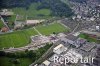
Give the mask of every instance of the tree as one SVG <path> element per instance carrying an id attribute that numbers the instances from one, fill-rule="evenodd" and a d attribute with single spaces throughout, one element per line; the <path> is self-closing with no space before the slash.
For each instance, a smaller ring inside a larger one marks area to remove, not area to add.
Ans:
<path id="1" fill-rule="evenodd" d="M 20 60 L 18 59 L 13 58 L 9 61 L 12 62 L 14 64 L 19 64 L 20 62 Z"/>
<path id="2" fill-rule="evenodd" d="M 11 58 L 16 57 L 16 53 L 6 53 L 6 56 Z"/>
<path id="3" fill-rule="evenodd" d="M 0 56 L 5 56 L 7 54 L 3 51 L 0 51 Z"/>
<path id="4" fill-rule="evenodd" d="M 28 51 L 27 53 L 27 57 L 33 60 L 34 62 L 36 59 L 36 53 L 31 50 L 32 51 Z"/>
<path id="5" fill-rule="evenodd" d="M 56 34 L 56 32 L 53 32 L 53 34 Z"/>

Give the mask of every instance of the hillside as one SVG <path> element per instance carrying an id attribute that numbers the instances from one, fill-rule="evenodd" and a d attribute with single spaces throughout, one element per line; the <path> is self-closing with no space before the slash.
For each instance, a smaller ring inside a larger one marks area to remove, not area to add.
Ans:
<path id="1" fill-rule="evenodd" d="M 1 0 L 0 5 L 1 3 L 1 7 L 6 8 L 12 8 L 19 7 L 17 8 L 21 7 L 26 9 L 27 11 L 29 9 L 30 5 L 35 3 L 36 4 L 40 4 L 36 6 L 38 7 L 36 8 L 37 10 L 44 9 L 49 9 L 51 12 L 52 13 L 48 16 L 59 16 L 57 17 L 61 16 L 60 17 L 64 16 L 67 17 L 73 15 L 73 13 L 71 9 L 68 5 L 64 3 L 60 0 Z"/>

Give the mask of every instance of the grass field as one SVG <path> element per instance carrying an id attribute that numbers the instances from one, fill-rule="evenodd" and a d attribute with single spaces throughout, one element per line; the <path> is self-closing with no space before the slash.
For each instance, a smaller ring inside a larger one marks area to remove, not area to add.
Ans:
<path id="1" fill-rule="evenodd" d="M 54 23 L 54 24 L 47 25 L 45 26 L 41 25 L 36 27 L 36 28 L 41 34 L 45 35 L 49 35 L 53 33 L 53 32 L 58 33 L 63 32 L 67 32 L 69 30 L 65 28 L 65 27 L 58 23 Z"/>
<path id="2" fill-rule="evenodd" d="M 12 15 L 10 16 L 3 16 L 3 19 L 8 22 L 8 26 L 11 28 L 15 27 L 14 26 L 14 24 L 16 17 L 16 15 Z"/>
<path id="3" fill-rule="evenodd" d="M 30 41 L 30 36 L 38 34 L 33 30 L 35 29 L 29 29 L 27 30 L 19 31 L 7 34 L 1 35 L 0 36 L 0 48 L 7 47 L 5 48 L 12 47 L 19 47 L 27 45 Z"/>
<path id="4" fill-rule="evenodd" d="M 29 66 L 32 62 L 33 61 L 27 58 L 20 58 L 19 61 L 20 59 L 20 64 L 16 64 L 16 65 L 12 63 L 9 61 L 11 58 L 5 57 L 0 57 L 0 66 Z"/>
<path id="5" fill-rule="evenodd" d="M 37 18 L 38 16 L 38 19 L 40 15 L 44 15 L 41 17 L 48 17 L 50 15 L 51 11 L 48 9 L 43 9 L 37 10 L 37 7 L 40 5 L 36 3 L 33 3 L 33 5 L 32 3 L 28 9 L 23 8 L 19 7 L 21 8 L 15 8 L 11 9 L 13 10 L 15 14 L 20 14 L 18 15 L 26 16 L 27 15 L 29 17 Z"/>
<path id="6" fill-rule="evenodd" d="M 14 22 L 16 17 L 16 15 L 12 15 L 10 18 L 9 16 L 7 21 L 10 22 Z"/>
<path id="7" fill-rule="evenodd" d="M 0 19 L 0 27 L 1 29 L 4 25 L 2 21 Z"/>
<path id="8" fill-rule="evenodd" d="M 30 29 L 28 29 L 20 31 L 16 31 L 12 33 L 11 33 L 0 35 L 0 49 L 3 48 L 15 47 L 19 47 L 27 45 L 29 42 L 30 44 L 31 38 L 30 40 L 30 36 L 35 35 L 37 35 L 37 32 L 32 28 Z M 53 33 L 53 32 L 58 33 L 62 32 L 66 32 L 69 30 L 65 28 L 65 27 L 58 23 L 52 23 L 54 24 L 46 25 L 47 26 L 40 25 L 35 28 L 42 34 L 45 35 L 49 35 Z"/>
<path id="9" fill-rule="evenodd" d="M 79 36 L 82 38 L 87 39 L 87 41 L 92 42 L 100 43 L 100 40 L 97 40 L 97 38 L 92 37 L 87 34 L 80 34 Z"/>
<path id="10" fill-rule="evenodd" d="M 14 26 L 13 23 L 15 22 L 16 16 L 17 15 L 12 15 L 12 16 L 7 18 L 8 24 L 9 27 L 13 27 Z"/>

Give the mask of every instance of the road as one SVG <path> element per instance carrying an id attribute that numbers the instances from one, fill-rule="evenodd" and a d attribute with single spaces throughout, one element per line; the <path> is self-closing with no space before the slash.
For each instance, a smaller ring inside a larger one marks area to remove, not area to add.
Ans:
<path id="1" fill-rule="evenodd" d="M 8 52 L 14 52 L 21 51 L 25 51 L 26 49 L 31 50 L 29 49 L 34 50 L 35 50 L 39 48 L 45 46 L 42 44 L 40 45 L 35 43 L 31 43 L 26 46 L 17 48 L 11 47 L 8 49 L 3 49 L 3 51 Z"/>

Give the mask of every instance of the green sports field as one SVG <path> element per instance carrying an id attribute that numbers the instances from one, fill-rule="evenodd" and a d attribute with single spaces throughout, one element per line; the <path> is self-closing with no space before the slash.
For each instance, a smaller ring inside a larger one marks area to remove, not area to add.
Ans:
<path id="1" fill-rule="evenodd" d="M 45 35 L 49 35 L 53 33 L 53 32 L 58 33 L 63 32 L 67 32 L 69 30 L 65 28 L 65 27 L 58 23 L 52 23 L 54 24 L 46 25 L 47 26 L 41 25 L 36 27 L 36 28 L 41 34 Z"/>
<path id="2" fill-rule="evenodd" d="M 38 34 L 33 30 L 35 29 L 29 29 L 27 30 L 19 31 L 7 34 L 1 35 L 0 36 L 0 48 L 6 47 L 4 48 L 13 47 L 19 47 L 27 45 L 30 41 L 30 36 Z"/>

